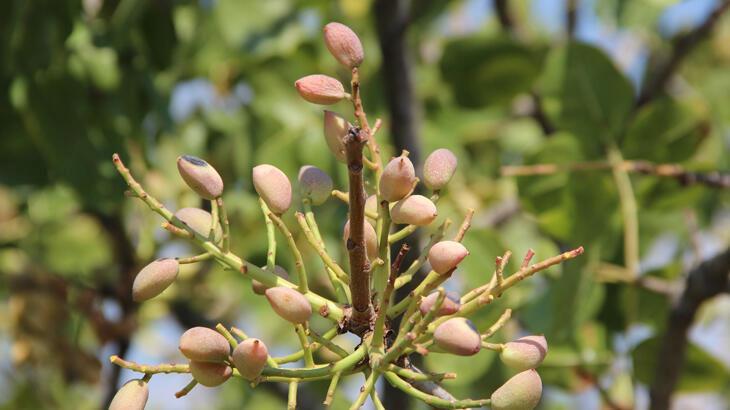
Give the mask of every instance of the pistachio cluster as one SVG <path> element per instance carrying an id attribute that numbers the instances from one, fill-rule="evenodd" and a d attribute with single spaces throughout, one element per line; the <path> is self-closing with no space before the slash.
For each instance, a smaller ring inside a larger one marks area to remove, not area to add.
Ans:
<path id="1" fill-rule="evenodd" d="M 426 158 L 420 180 L 406 151 L 384 163 L 375 137 L 380 127 L 379 119 L 371 129 L 360 98 L 359 68 L 364 58 L 362 43 L 351 29 L 336 22 L 324 26 L 324 42 L 335 59 L 352 72 L 349 94 L 338 79 L 320 74 L 305 76 L 294 83 L 303 100 L 327 106 L 348 99 L 352 104 L 356 126 L 333 111 L 324 111 L 324 138 L 334 157 L 347 165 L 349 181 L 348 192 L 333 190 L 333 180 L 323 171 L 309 164 L 301 168 L 297 178 L 302 210 L 295 213 L 300 232 L 322 261 L 333 289 L 331 298 L 310 291 L 300 246 L 283 217 L 293 205 L 293 188 L 288 176 L 274 165 L 264 163 L 253 168 L 252 179 L 266 224 L 269 249 L 266 266 L 259 267 L 230 252 L 229 224 L 223 200 L 224 184 L 218 172 L 204 160 L 184 154 L 176 162 L 182 180 L 203 199 L 210 201 L 211 212 L 195 208 L 183 208 L 173 213 L 145 191 L 115 154 L 114 163 L 134 195 L 165 219 L 165 229 L 200 246 L 205 253 L 191 257 L 158 259 L 141 269 L 133 285 L 133 300 L 142 302 L 158 296 L 177 279 L 179 265 L 213 259 L 250 280 L 255 294 L 264 295 L 276 315 L 293 325 L 302 349 L 285 357 L 271 357 L 264 341 L 249 337 L 241 330 L 218 325 L 215 330 L 201 327 L 191 328 L 180 337 L 179 348 L 189 363 L 153 366 L 136 364 L 113 356 L 111 362 L 145 374 L 142 379 L 130 381 L 119 390 L 110 409 L 143 409 L 148 397 L 147 381 L 156 373 L 190 373 L 193 380 L 176 395 L 182 397 L 198 384 L 209 387 L 217 386 L 236 376 L 254 385 L 265 382 L 289 382 L 289 408 L 296 408 L 297 385 L 312 380 L 332 380 L 324 403 L 329 404 L 340 379 L 361 372 L 366 380 L 352 409 L 360 408 L 369 396 L 378 408 L 383 408 L 374 387 L 380 376 L 399 389 L 435 407 L 462 408 L 489 406 L 495 409 L 531 409 L 538 405 L 543 387 L 536 369 L 547 355 L 547 342 L 543 336 L 526 336 L 504 344 L 488 342 L 511 317 L 508 309 L 492 327 L 481 331 L 467 318 L 522 280 L 546 268 L 582 254 L 582 247 L 531 265 L 529 251 L 519 271 L 508 276 L 503 273 L 511 252 L 499 257 L 490 281 L 461 295 L 446 291 L 440 286 L 452 276 L 470 252 L 461 242 L 469 227 L 473 213 L 470 209 L 452 240 L 443 239 L 451 222 L 447 220 L 432 228 L 438 217 L 437 202 L 457 169 L 457 157 L 447 149 L 437 149 Z M 503 363 L 517 373 L 486 399 L 460 399 L 426 390 L 422 381 L 436 385 L 443 380 L 456 377 L 456 373 L 423 373 L 408 360 L 414 354 L 440 353 L 469 356 L 484 350 L 497 351 Z M 343 245 L 349 257 L 349 263 L 338 262 L 325 248 L 312 207 L 319 205 L 334 197 L 348 205 L 349 217 L 343 224 Z M 390 247 L 421 227 L 432 230 L 431 238 L 417 259 L 407 267 L 400 265 L 409 248 L 404 245 L 393 258 Z M 280 231 L 296 262 L 296 274 L 291 275 L 276 263 L 277 246 L 275 228 Z M 344 331 L 359 335 L 363 341 L 352 353 L 331 339 Z M 401 300 L 394 300 L 394 291 L 408 284 L 421 269 L 429 272 L 412 293 Z M 309 326 L 314 313 L 331 320 L 333 327 L 321 333 Z M 313 353 L 321 348 L 336 356 L 335 361 L 316 363 Z M 285 368 L 280 365 L 302 359 L 305 367 Z M 413 194 L 421 181 L 431 195 Z M 365 180 L 370 178 L 370 190 L 367 194 Z"/>

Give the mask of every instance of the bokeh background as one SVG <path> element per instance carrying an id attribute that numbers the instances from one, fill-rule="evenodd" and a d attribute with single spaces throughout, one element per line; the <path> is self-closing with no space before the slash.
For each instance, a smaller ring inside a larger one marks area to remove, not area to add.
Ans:
<path id="1" fill-rule="evenodd" d="M 551 351 L 540 371 L 546 386 L 542 409 L 663 408 L 661 399 L 672 393 L 675 408 L 727 409 L 730 405 L 730 303 L 727 286 L 730 204 L 727 176 L 730 160 L 730 18 L 723 17 L 729 2 L 716 0 L 428 0 L 250 1 L 224 0 L 4 0 L 0 16 L 0 409 L 103 409 L 117 387 L 134 375 L 110 366 L 109 354 L 147 363 L 181 361 L 176 340 L 186 328 L 220 322 L 239 326 L 265 341 L 277 355 L 296 347 L 290 327 L 274 319 L 266 303 L 252 294 L 248 281 L 211 263 L 184 268 L 178 281 L 159 298 L 139 306 L 131 301 L 130 287 L 137 270 L 156 257 L 189 255 L 197 251 L 160 229 L 160 219 L 123 194 L 125 187 L 111 165 L 111 154 L 118 151 L 149 191 L 173 208 L 202 205 L 178 177 L 174 160 L 181 152 L 206 158 L 224 175 L 235 251 L 254 263 L 265 264 L 266 239 L 249 171 L 256 164 L 271 162 L 295 180 L 300 165 L 313 164 L 332 174 L 337 187 L 346 189 L 346 173 L 328 152 L 322 134 L 322 108 L 300 100 L 292 83 L 306 74 L 323 73 L 349 80 L 321 42 L 321 26 L 330 21 L 342 21 L 359 33 L 364 43 L 363 94 L 370 118 L 382 117 L 385 127 L 378 137 L 389 155 L 407 148 L 418 165 L 433 148 L 448 147 L 459 156 L 459 170 L 439 205 L 439 218 L 459 221 L 469 207 L 478 210 L 466 242 L 472 253 L 450 281 L 450 288 L 462 292 L 489 279 L 495 257 L 510 248 L 514 253 L 512 272 L 530 247 L 540 259 L 583 244 L 585 256 L 520 285 L 474 319 L 486 327 L 507 307 L 515 307 L 514 320 L 496 338 L 505 341 L 527 333 L 546 333 Z M 237 379 L 215 389 L 199 387 L 179 401 L 172 395 L 189 381 L 183 375 L 162 375 L 152 378 L 148 409 L 283 408 L 286 387 L 265 385 L 253 390 Z M 446 386 L 456 396 L 486 397 L 510 375 L 492 353 L 463 359 L 433 354 L 424 359 L 426 368 L 459 372 Z M 330 250 L 342 258 L 340 234 L 347 208 L 333 199 L 316 210 Z M 327 384 L 311 384 L 300 393 L 301 408 L 319 408 Z M 380 384 L 387 408 L 425 408 Z M 335 396 L 335 409 L 347 405 L 363 381 L 355 377 Z M 318 291 L 328 292 L 316 254 L 305 254 Z M 717 254 L 721 273 L 709 281 L 706 261 Z M 678 164 L 682 172 L 667 175 L 646 164 Z M 534 172 L 533 164 L 558 164 L 543 175 L 504 175 Z M 712 285 L 681 293 L 695 276 Z M 680 310 L 689 294 L 700 309 Z M 351 117 L 351 108 L 344 103 L 331 108 Z M 293 266 L 286 251 L 281 251 L 281 265 Z"/>

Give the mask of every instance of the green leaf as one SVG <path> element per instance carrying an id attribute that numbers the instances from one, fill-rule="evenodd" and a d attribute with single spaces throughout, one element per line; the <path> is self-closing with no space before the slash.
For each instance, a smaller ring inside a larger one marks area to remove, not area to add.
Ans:
<path id="1" fill-rule="evenodd" d="M 509 38 L 466 38 L 456 40 L 446 45 L 441 62 L 441 71 L 445 80 L 451 87 L 457 102 L 464 107 L 478 107 L 509 102 L 516 95 L 530 90 L 539 73 L 542 60 L 542 53 L 524 46 Z"/>
<path id="2" fill-rule="evenodd" d="M 540 82 L 543 95 L 544 108 L 551 121 L 559 128 L 574 133 L 579 139 L 585 153 L 592 158 L 602 157 L 601 144 L 617 140 L 622 133 L 633 106 L 634 92 L 629 81 L 615 66 L 608 56 L 595 47 L 579 43 L 571 43 L 551 51 L 547 59 L 546 67 Z"/>
<path id="3" fill-rule="evenodd" d="M 629 126 L 626 136 L 622 143 L 622 151 L 625 159 L 640 159 L 658 162 L 680 162 L 692 157 L 700 141 L 702 134 L 700 121 L 690 108 L 671 99 L 666 98 L 654 102 L 642 108 Z"/>
<path id="4" fill-rule="evenodd" d="M 730 372 L 724 364 L 701 348 L 692 343 L 688 343 L 685 360 L 676 391 L 690 392 L 713 391 L 719 391 L 730 382 Z M 637 380 L 648 385 L 652 384 L 655 374 L 658 356 L 661 346 L 661 337 L 657 336 L 644 341 L 633 350 L 632 355 L 634 363 L 634 373 Z"/>

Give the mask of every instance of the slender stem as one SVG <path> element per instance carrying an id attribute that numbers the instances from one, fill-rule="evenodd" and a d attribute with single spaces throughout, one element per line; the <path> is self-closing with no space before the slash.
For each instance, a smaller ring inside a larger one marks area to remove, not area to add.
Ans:
<path id="1" fill-rule="evenodd" d="M 263 369 L 263 376 L 278 376 L 285 377 L 308 378 L 330 375 L 339 372 L 354 369 L 357 364 L 366 356 L 366 347 L 362 345 L 346 357 L 336 362 L 325 365 L 318 365 L 312 368 L 272 368 L 268 367 Z"/>
<path id="2" fill-rule="evenodd" d="M 635 196 L 630 178 L 626 170 L 622 168 L 623 159 L 620 150 L 615 146 L 611 146 L 608 151 L 608 156 L 616 186 L 618 190 L 624 226 L 624 261 L 626 268 L 635 279 L 639 273 L 639 241 L 638 208 Z"/>
<path id="3" fill-rule="evenodd" d="M 373 314 L 370 295 L 370 266 L 367 256 L 364 235 L 364 218 L 365 196 L 363 182 L 363 147 L 369 138 L 367 129 L 359 130 L 352 128 L 344 138 L 348 169 L 349 180 L 350 236 L 347 241 L 347 249 L 349 254 L 351 277 L 350 286 L 353 308 L 351 317 L 352 327 L 360 332 L 369 327 L 370 320 Z M 352 73 L 357 73 L 355 68 Z"/>
<path id="4" fill-rule="evenodd" d="M 287 409 L 290 410 L 295 410 L 297 405 L 297 398 L 298 382 L 296 381 L 292 381 L 289 383 L 288 396 Z"/>
<path id="5" fill-rule="evenodd" d="M 491 403 L 491 399 L 480 399 L 476 400 L 468 399 L 454 401 L 440 398 L 423 392 L 414 387 L 394 373 L 390 372 L 385 372 L 384 375 L 390 384 L 407 394 L 420 400 L 431 406 L 447 409 L 456 409 L 482 407 L 487 406 Z"/>
<path id="6" fill-rule="evenodd" d="M 224 253 L 228 253 L 230 249 L 230 226 L 228 217 L 226 209 L 222 197 L 216 199 L 219 210 L 220 217 L 220 221 L 222 226 L 223 233 L 222 244 L 222 248 Z"/>
<path id="7" fill-rule="evenodd" d="M 219 322 L 216 326 L 216 330 L 228 341 L 231 347 L 231 348 L 235 349 L 237 347 L 238 343 L 231 333 L 229 332 L 227 328 L 220 323 Z"/>
<path id="8" fill-rule="evenodd" d="M 377 380 L 379 376 L 379 372 L 373 369 L 367 377 L 364 385 L 361 387 L 360 392 L 355 402 L 351 405 L 350 410 L 356 410 L 361 408 L 364 404 L 366 399 L 370 394 L 374 387 Z"/>
<path id="9" fill-rule="evenodd" d="M 333 190 L 332 192 L 332 196 L 336 198 L 349 205 L 349 193 L 344 192 L 337 190 Z M 367 210 L 365 210 L 365 215 L 369 218 L 373 219 L 377 219 L 378 215 L 377 214 Z"/>
<path id="10" fill-rule="evenodd" d="M 438 382 L 449 379 L 456 379 L 456 373 L 449 372 L 447 373 L 423 373 L 391 364 L 387 366 L 387 370 L 395 373 L 404 378 L 415 381 L 433 381 Z"/>
<path id="11" fill-rule="evenodd" d="M 308 328 L 308 333 L 311 338 L 321 345 L 325 347 L 342 358 L 347 357 L 349 353 L 341 347 L 333 342 L 329 339 L 325 337 L 318 334 L 312 330 Z"/>
<path id="12" fill-rule="evenodd" d="M 310 368 L 315 366 L 314 362 L 311 347 L 305 331 L 303 325 L 297 324 L 295 327 L 304 355 L 305 366 Z"/>
<path id="13" fill-rule="evenodd" d="M 376 388 L 372 389 L 372 390 L 370 395 L 373 402 L 373 404 L 376 410 L 386 410 L 385 407 L 379 397 L 378 396 Z"/>
<path id="14" fill-rule="evenodd" d="M 398 267 L 402 261 L 404 255 L 408 252 L 410 248 L 407 244 L 403 244 L 394 263 L 395 266 L 390 267 L 388 280 L 381 301 L 377 314 L 371 346 L 371 349 L 375 352 L 380 353 L 384 344 L 384 337 L 387 325 L 386 326 L 387 309 L 390 304 L 392 294 L 394 290 L 396 278 L 398 274 Z M 379 365 L 376 360 L 372 367 L 378 367 Z M 384 237 L 384 238 L 387 243 L 387 237 Z M 371 360 L 373 360 L 373 355 L 371 355 Z"/>
<path id="15" fill-rule="evenodd" d="M 326 265 L 326 272 L 331 283 L 334 288 L 338 298 L 341 303 L 350 303 L 350 298 L 349 287 L 347 286 L 349 282 L 349 278 L 340 266 L 340 273 Z M 327 251 L 323 240 L 322 239 L 316 219 L 312 210 L 310 201 L 304 198 L 303 203 L 305 211 L 306 229 L 301 226 L 311 244 L 311 239 L 307 232 L 312 233 L 317 245 L 315 249 L 321 248 L 322 252 L 326 255 L 331 258 Z M 333 263 L 339 267 L 334 260 Z"/>
<path id="16" fill-rule="evenodd" d="M 454 317 L 467 317 L 483 306 L 490 303 L 495 299 L 495 295 L 500 294 L 528 277 L 549 267 L 574 258 L 580 255 L 584 252 L 583 246 L 561 254 L 547 259 L 523 269 L 504 279 L 502 286 L 497 286 L 491 287 L 472 300 L 462 305 L 459 311 L 454 314 L 440 317 L 428 326 L 430 332 L 437 326 L 447 320 Z"/>
<path id="17" fill-rule="evenodd" d="M 325 399 L 322 403 L 328 408 L 332 403 L 333 398 L 335 393 L 341 376 L 341 372 L 336 372 L 333 376 L 330 382 L 326 395 Z"/>
<path id="18" fill-rule="evenodd" d="M 147 374 L 170 373 L 190 373 L 189 365 L 185 364 L 171 364 L 149 365 L 141 364 L 125 360 L 113 354 L 110 358 L 110 362 L 121 367 L 138 372 Z"/>
<path id="19" fill-rule="evenodd" d="M 216 229 L 220 221 L 220 212 L 217 199 L 215 199 L 210 201 L 211 211 L 211 225 L 208 234 L 208 238 L 214 238 Z"/>
<path id="20" fill-rule="evenodd" d="M 494 324 L 485 332 L 481 335 L 482 339 L 486 339 L 492 336 L 508 322 L 511 317 L 512 309 L 506 309 Z"/>
<path id="21" fill-rule="evenodd" d="M 208 252 L 206 252 L 201 254 L 189 257 L 180 258 L 176 258 L 179 264 L 190 264 L 199 262 L 211 259 L 213 255 Z"/>
<path id="22" fill-rule="evenodd" d="M 273 359 L 275 363 L 282 364 L 293 362 L 302 359 L 304 355 L 304 350 L 300 350 L 296 352 L 286 356 L 278 357 Z M 334 327 L 326 332 L 320 337 L 324 339 L 330 340 L 335 337 L 338 333 L 338 328 Z M 316 352 L 323 345 L 320 343 L 313 343 L 309 346 L 311 346 L 312 352 Z M 277 366 L 271 366 L 274 367 L 279 367 Z"/>
<path id="23" fill-rule="evenodd" d="M 453 240 L 458 242 L 462 242 L 465 235 L 471 227 L 471 223 L 475 212 L 471 207 L 467 211 L 458 231 Z"/>
<path id="24" fill-rule="evenodd" d="M 326 251 L 309 226 L 306 219 L 305 215 L 296 211 L 295 215 L 298 223 L 304 233 L 307 240 L 319 255 L 325 265 L 335 273 L 340 282 L 348 282 L 349 279 L 344 271 L 332 258 Z"/>
<path id="25" fill-rule="evenodd" d="M 431 308 L 413 327 L 411 331 L 407 331 L 406 327 L 402 326 L 395 341 L 382 359 L 381 364 L 391 363 L 402 354 L 405 349 L 410 346 L 417 335 L 420 335 L 426 326 L 435 316 L 437 311 L 440 309 L 445 297 L 445 292 L 443 288 L 439 288 L 439 293 L 435 302 Z M 420 312 L 415 312 L 416 315 L 420 315 Z"/>
<path id="26" fill-rule="evenodd" d="M 270 211 L 264 200 L 261 198 L 259 198 L 260 207 L 264 216 L 267 234 L 268 249 L 267 252 L 267 268 L 270 272 L 274 272 L 275 269 L 277 246 L 275 232 L 275 228 L 271 219 L 268 215 Z"/>
<path id="27" fill-rule="evenodd" d="M 497 352 L 502 352 L 504 349 L 505 344 L 494 343 L 490 343 L 482 340 L 481 345 L 483 349 L 491 350 Z"/>
<path id="28" fill-rule="evenodd" d="M 187 395 L 198 383 L 197 381 L 193 379 L 185 386 L 179 391 L 175 393 L 175 397 L 177 398 L 181 398 Z"/>
<path id="29" fill-rule="evenodd" d="M 269 211 L 267 215 L 285 237 L 286 238 L 290 249 L 295 260 L 295 265 L 297 272 L 299 290 L 301 293 L 305 293 L 309 291 L 308 285 L 306 268 L 301 253 L 291 232 L 281 218 Z"/>
<path id="30" fill-rule="evenodd" d="M 379 237 L 378 256 L 382 264 L 377 267 L 373 273 L 373 277 L 372 282 L 375 295 L 375 299 L 374 303 L 378 303 L 378 299 L 382 298 L 386 283 L 389 281 L 391 264 L 390 261 L 391 257 L 390 252 L 389 234 L 391 226 L 391 221 L 389 203 L 386 201 L 380 201 L 378 208 L 378 228 L 377 233 Z"/>

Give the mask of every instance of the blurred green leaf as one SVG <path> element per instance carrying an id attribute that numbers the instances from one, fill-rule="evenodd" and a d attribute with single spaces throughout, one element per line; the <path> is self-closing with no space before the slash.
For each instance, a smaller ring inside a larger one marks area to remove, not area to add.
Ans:
<path id="1" fill-rule="evenodd" d="M 730 370 L 720 361 L 695 344 L 690 342 L 687 347 L 686 355 L 682 372 L 676 389 L 681 392 L 703 392 L 718 391 L 730 384 Z M 638 381 L 647 385 L 651 385 L 655 375 L 657 360 L 662 360 L 658 355 L 661 344 L 661 337 L 653 337 L 643 342 L 632 351 L 634 374 Z"/>
<path id="2" fill-rule="evenodd" d="M 456 100 L 461 106 L 473 108 L 494 104 L 508 103 L 517 94 L 529 92 L 538 75 L 542 61 L 542 53 L 514 40 L 507 38 L 490 38 L 468 37 L 451 41 L 446 46 L 441 61 L 441 71 L 445 80 L 451 87 Z"/>
<path id="3" fill-rule="evenodd" d="M 540 81 L 544 108 L 552 122 L 561 129 L 574 133 L 579 140 L 585 154 L 590 158 L 602 157 L 601 145 L 617 140 L 622 133 L 633 106 L 634 92 L 628 80 L 602 51 L 586 44 L 571 42 L 550 52 L 546 62 L 546 66 Z"/>

